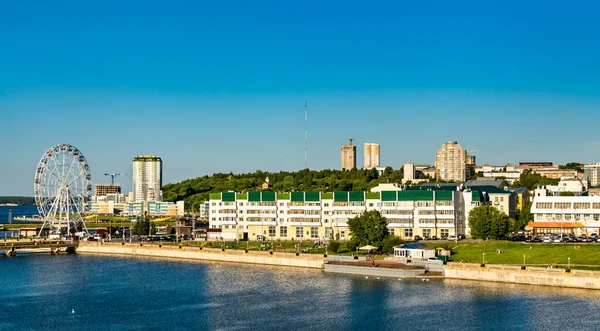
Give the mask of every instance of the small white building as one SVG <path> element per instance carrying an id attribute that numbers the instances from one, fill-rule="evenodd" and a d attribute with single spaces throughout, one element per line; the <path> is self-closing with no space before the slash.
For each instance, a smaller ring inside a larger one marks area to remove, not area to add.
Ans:
<path id="1" fill-rule="evenodd" d="M 428 247 L 423 244 L 404 244 L 406 245 L 394 246 L 394 257 L 401 258 L 422 259 L 435 258 L 435 249 L 432 247 Z"/>

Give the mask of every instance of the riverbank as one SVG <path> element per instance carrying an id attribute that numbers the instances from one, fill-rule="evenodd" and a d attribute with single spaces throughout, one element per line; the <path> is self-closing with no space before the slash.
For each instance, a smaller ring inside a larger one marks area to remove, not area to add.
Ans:
<path id="1" fill-rule="evenodd" d="M 215 261 L 254 264 L 296 267 L 318 269 L 323 269 L 323 265 L 327 259 L 322 255 L 286 253 L 282 252 L 255 251 L 231 250 L 226 250 L 211 248 L 205 248 L 165 245 L 116 243 L 85 242 L 81 241 L 77 249 L 77 253 L 82 254 L 97 254 L 120 255 L 181 259 Z"/>
<path id="2" fill-rule="evenodd" d="M 539 285 L 557 287 L 578 288 L 600 290 L 600 272 L 596 271 L 582 270 L 570 270 L 557 268 L 523 267 L 516 265 L 507 265 L 491 264 L 485 265 L 470 263 L 450 262 L 444 267 L 445 277 L 449 279 L 456 279 L 519 284 Z"/>

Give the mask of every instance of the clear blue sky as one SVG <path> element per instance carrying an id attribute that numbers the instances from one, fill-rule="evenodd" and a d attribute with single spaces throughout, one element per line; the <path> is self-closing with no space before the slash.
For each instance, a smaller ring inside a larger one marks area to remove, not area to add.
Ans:
<path id="1" fill-rule="evenodd" d="M 304 167 L 304 100 L 309 104 L 308 162 L 311 169 L 340 168 L 340 148 L 351 134 L 358 145 L 358 164 L 362 164 L 362 143 L 380 142 L 382 163 L 398 169 L 404 162 L 433 163 L 436 151 L 446 140 L 456 140 L 466 148 L 484 150 L 476 155 L 479 163 L 502 164 L 521 161 L 586 162 L 599 161 L 600 85 L 600 6 L 597 2 L 509 1 L 375 1 L 243 1 L 77 1 L 2 1 L 0 5 L 0 138 L 4 151 L 0 160 L 0 195 L 31 195 L 35 168 L 44 150 L 57 143 L 69 143 L 79 147 L 88 159 L 95 184 L 109 181 L 104 172 L 131 172 L 132 157 L 149 153 L 163 157 L 165 183 L 217 172 L 239 172 L 296 170 Z M 131 178 L 118 178 L 129 190 Z"/>

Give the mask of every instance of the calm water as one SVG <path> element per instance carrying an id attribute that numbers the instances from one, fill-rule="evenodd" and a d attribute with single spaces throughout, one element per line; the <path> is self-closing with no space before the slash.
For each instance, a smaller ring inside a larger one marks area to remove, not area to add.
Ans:
<path id="1" fill-rule="evenodd" d="M 39 213 L 35 205 L 22 205 L 20 206 L 0 206 L 0 224 L 8 223 L 8 214 L 9 210 L 12 210 L 13 223 L 21 223 L 18 221 L 14 221 L 14 217 L 20 217 L 25 216 L 30 217 Z"/>
<path id="2" fill-rule="evenodd" d="M 417 280 L 378 279 L 353 276 L 325 274 L 321 271 L 218 263 L 176 262 L 167 260 L 68 255 L 22 255 L 15 258 L 0 258 L 0 330 L 321 330 L 529 330 L 540 329 L 563 330 L 567 329 L 590 330 L 599 329 L 600 292 L 498 284 L 435 280 L 428 282 Z"/>

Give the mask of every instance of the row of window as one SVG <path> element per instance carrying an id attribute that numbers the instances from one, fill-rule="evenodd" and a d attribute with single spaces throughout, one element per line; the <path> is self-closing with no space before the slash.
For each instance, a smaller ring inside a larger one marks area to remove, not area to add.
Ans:
<path id="1" fill-rule="evenodd" d="M 571 208 L 578 209 L 600 209 L 600 202 L 595 202 L 591 203 L 585 202 L 586 203 L 578 202 L 573 203 L 569 202 L 555 202 L 553 207 L 553 202 L 536 202 L 536 208 L 543 209 L 573 209 Z"/>
<path id="2" fill-rule="evenodd" d="M 389 201 L 378 203 L 369 202 L 368 204 L 365 202 L 335 202 L 331 205 L 332 207 L 345 206 L 366 207 L 364 206 L 372 207 L 376 206 L 377 207 L 383 206 L 388 207 L 417 207 L 452 206 L 454 205 L 453 201 L 444 201 L 436 200 L 434 205 L 434 201 Z M 280 202 L 279 207 L 291 206 L 330 207 L 330 203 L 310 202 L 292 202 L 288 203 Z M 277 206 L 276 202 L 248 202 L 246 206 Z M 212 202 L 211 205 L 215 207 L 218 206 L 236 206 L 236 202 Z M 244 202 L 238 202 L 238 206 L 242 207 L 244 206 Z M 502 196 L 499 201 L 503 201 Z M 498 201 L 498 197 L 496 197 L 496 201 Z"/>
<path id="3" fill-rule="evenodd" d="M 539 214 L 539 217 L 543 218 L 547 220 L 573 220 L 571 219 L 578 220 L 590 220 L 599 221 L 600 219 L 600 214 Z"/>

